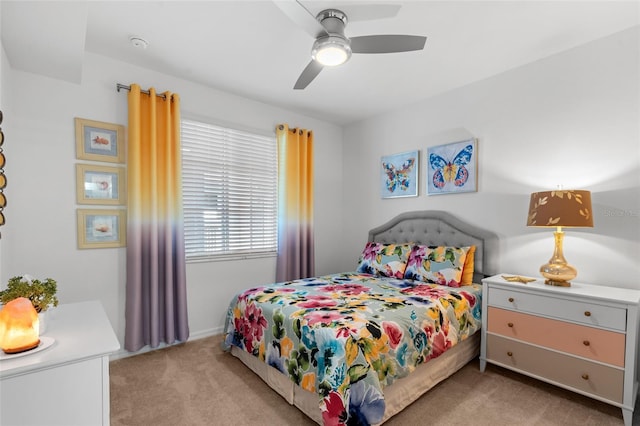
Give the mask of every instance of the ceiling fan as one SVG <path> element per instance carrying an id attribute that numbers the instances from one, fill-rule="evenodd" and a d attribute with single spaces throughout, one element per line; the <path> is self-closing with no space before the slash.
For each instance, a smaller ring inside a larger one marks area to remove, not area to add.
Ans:
<path id="1" fill-rule="evenodd" d="M 306 88 L 322 70 L 326 66 L 335 66 L 343 64 L 350 58 L 352 53 L 361 54 L 372 54 L 402 52 L 422 50 L 427 38 L 423 36 L 401 35 L 392 34 L 359 36 L 348 38 L 344 32 L 348 19 L 345 13 L 337 9 L 327 9 L 320 12 L 315 16 L 297 1 L 278 1 L 274 2 L 291 20 L 315 38 L 312 49 L 312 59 L 303 71 L 294 85 L 294 89 L 299 90 Z M 399 7 L 394 6 L 396 12 Z"/>

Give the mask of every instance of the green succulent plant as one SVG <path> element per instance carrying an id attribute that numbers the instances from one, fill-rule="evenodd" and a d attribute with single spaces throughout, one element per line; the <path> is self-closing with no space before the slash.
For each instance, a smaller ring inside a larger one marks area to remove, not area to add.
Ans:
<path id="1" fill-rule="evenodd" d="M 17 298 L 22 297 L 28 298 L 38 313 L 46 311 L 49 307 L 58 305 L 58 300 L 56 296 L 57 290 L 57 284 L 55 280 L 47 278 L 43 281 L 26 276 L 19 276 L 11 278 L 8 282 L 7 289 L 0 291 L 0 303 L 3 305 Z"/>

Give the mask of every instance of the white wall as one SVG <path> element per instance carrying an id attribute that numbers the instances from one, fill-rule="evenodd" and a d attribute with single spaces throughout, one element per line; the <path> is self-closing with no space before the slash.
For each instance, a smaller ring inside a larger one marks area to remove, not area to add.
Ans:
<path id="1" fill-rule="evenodd" d="M 578 269 L 578 281 L 640 289 L 640 146 L 639 27 L 631 29 L 421 102 L 406 108 L 345 127 L 343 165 L 362 164 L 362 167 L 344 167 L 344 178 L 351 188 L 344 193 L 344 226 L 353 236 L 345 241 L 352 256 L 358 254 L 366 240 L 367 230 L 384 222 L 403 211 L 428 209 L 449 210 L 464 219 L 497 232 L 501 236 L 499 272 L 539 276 L 537 269 L 551 257 L 553 249 L 553 230 L 525 227 L 530 192 L 555 189 L 559 183 L 566 189 L 586 189 L 592 191 L 595 227 L 591 229 L 566 229 L 564 249 L 567 260 Z M 462 140 L 470 137 L 478 138 L 479 190 L 475 193 L 426 196 L 425 189 L 426 147 Z M 420 197 L 382 200 L 378 188 L 380 156 L 421 149 Z"/>
<path id="2" fill-rule="evenodd" d="M 60 303 L 98 299 L 102 302 L 119 339 L 124 342 L 125 249 L 102 249 L 78 250 L 76 240 L 76 209 L 84 207 L 76 204 L 74 117 L 78 117 L 127 125 L 127 92 L 116 93 L 116 83 L 138 83 L 144 88 L 152 86 L 160 91 L 169 90 L 180 94 L 183 116 L 204 118 L 263 131 L 273 131 L 278 123 L 313 129 L 315 136 L 315 157 L 319 164 L 339 164 L 330 175 L 317 168 L 316 181 L 316 266 L 318 274 L 334 271 L 339 255 L 332 244 L 341 236 L 341 211 L 334 207 L 343 199 L 340 190 L 342 180 L 339 153 L 342 148 L 342 131 L 340 127 L 284 110 L 92 54 L 85 54 L 82 75 L 82 84 L 78 85 L 11 69 L 9 85 L 3 84 L 3 96 L 10 91 L 12 129 L 9 141 L 11 148 L 7 195 L 9 202 L 6 212 L 7 224 L 2 230 L 4 248 L 0 264 L 2 272 L 0 279 L 4 287 L 9 277 L 28 273 L 38 278 L 52 277 L 58 281 Z M 192 338 L 221 331 L 228 302 L 234 293 L 253 285 L 271 282 L 275 279 L 275 258 L 252 260 L 187 264 L 189 322 Z"/>

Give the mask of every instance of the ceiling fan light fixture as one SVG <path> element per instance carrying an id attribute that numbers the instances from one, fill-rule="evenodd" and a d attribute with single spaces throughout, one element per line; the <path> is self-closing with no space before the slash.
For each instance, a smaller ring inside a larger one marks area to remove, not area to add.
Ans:
<path id="1" fill-rule="evenodd" d="M 312 50 L 312 58 L 316 61 L 325 66 L 336 66 L 345 63 L 351 56 L 352 51 L 349 43 L 347 39 L 333 35 L 319 38 L 314 42 Z"/>

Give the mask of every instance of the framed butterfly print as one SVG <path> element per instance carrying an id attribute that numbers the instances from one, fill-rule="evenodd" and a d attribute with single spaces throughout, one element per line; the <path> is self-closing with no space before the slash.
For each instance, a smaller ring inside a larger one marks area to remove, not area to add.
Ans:
<path id="1" fill-rule="evenodd" d="M 477 142 L 474 138 L 462 141 L 427 148 L 427 162 L 428 166 L 426 176 L 427 195 L 451 193 L 472 192 L 477 191 Z"/>
<path id="2" fill-rule="evenodd" d="M 410 197 L 418 195 L 418 173 L 419 151 L 418 150 L 381 157 L 380 166 L 380 191 L 382 198 Z"/>

